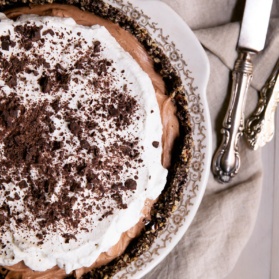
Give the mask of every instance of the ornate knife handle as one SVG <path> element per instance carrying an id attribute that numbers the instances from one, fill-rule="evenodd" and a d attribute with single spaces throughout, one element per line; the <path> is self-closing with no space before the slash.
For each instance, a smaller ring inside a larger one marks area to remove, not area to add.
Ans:
<path id="1" fill-rule="evenodd" d="M 279 86 L 278 82 L 279 78 L 279 58 L 270 76 L 261 90 L 259 94 L 259 98 L 257 106 L 255 110 L 250 117 L 246 120 L 245 136 L 247 140 L 250 147 L 255 150 L 263 146 L 273 138 L 275 125 L 275 112 L 277 105 L 279 102 Z"/>
<path id="2" fill-rule="evenodd" d="M 229 106 L 223 123 L 223 127 L 220 132 L 223 136 L 221 144 L 217 150 L 213 159 L 213 173 L 220 182 L 229 182 L 231 178 L 237 174 L 240 167 L 240 158 L 238 150 L 238 142 L 243 133 L 244 127 L 244 110 L 247 92 L 252 78 L 253 67 L 252 62 L 252 56 L 254 52 L 243 50 L 239 50 L 239 55 L 237 60 L 236 60 L 232 74 L 232 88 Z"/>

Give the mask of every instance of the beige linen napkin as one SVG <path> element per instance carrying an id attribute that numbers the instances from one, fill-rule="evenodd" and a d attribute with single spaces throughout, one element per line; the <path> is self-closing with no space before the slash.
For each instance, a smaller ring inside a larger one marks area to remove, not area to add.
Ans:
<path id="1" fill-rule="evenodd" d="M 252 151 L 248 149 L 243 139 L 240 143 L 240 153 L 242 161 L 239 173 L 229 184 L 223 185 L 216 182 L 211 173 L 205 195 L 193 222 L 183 238 L 171 253 L 152 271 L 143 279 L 183 279 L 187 278 L 192 279 L 221 279 L 226 277 L 233 268 L 240 254 L 247 242 L 252 232 L 257 215 L 261 195 L 263 174 L 262 172 L 261 151 Z M 221 140 L 220 135 L 221 124 L 224 117 L 229 99 L 229 87 L 231 70 L 237 55 L 236 48 L 244 2 L 233 0 L 162 0 L 173 8 L 188 24 L 193 30 L 205 49 L 209 59 L 211 70 L 207 93 L 213 131 L 213 153 Z M 254 60 L 254 78 L 247 97 L 246 116 L 254 109 L 257 101 L 257 90 L 261 89 L 272 69 L 279 55 L 279 0 L 274 0 L 270 25 L 265 49 Z"/>

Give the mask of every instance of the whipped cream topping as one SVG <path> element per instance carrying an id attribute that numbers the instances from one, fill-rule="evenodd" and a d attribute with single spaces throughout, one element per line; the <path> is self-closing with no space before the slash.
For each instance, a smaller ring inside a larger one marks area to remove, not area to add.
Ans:
<path id="1" fill-rule="evenodd" d="M 104 252 L 117 243 L 122 233 L 136 224 L 142 215 L 142 209 L 147 199 L 155 200 L 165 186 L 167 171 L 161 166 L 161 148 L 162 127 L 159 109 L 151 81 L 147 75 L 129 54 L 125 52 L 104 27 L 98 26 L 87 27 L 77 25 L 74 20 L 51 17 L 23 16 L 15 22 L 7 19 L 1 15 L 0 29 L 2 54 L 0 58 L 1 71 L 0 76 L 0 208 L 1 240 L 0 265 L 12 265 L 21 261 L 34 270 L 42 271 L 57 265 L 69 272 L 80 267 L 89 266 Z"/>

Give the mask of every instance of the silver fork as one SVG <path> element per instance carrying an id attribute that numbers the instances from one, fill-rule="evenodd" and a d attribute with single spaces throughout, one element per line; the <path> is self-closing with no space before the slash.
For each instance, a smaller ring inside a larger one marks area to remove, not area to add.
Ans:
<path id="1" fill-rule="evenodd" d="M 263 146 L 273 138 L 275 127 L 275 113 L 277 106 L 279 102 L 279 57 L 277 62 L 270 76 L 261 90 L 259 94 L 259 98 L 258 103 L 256 108 L 249 118 L 247 119 L 244 133 L 247 140 L 248 144 L 251 148 L 255 150 Z"/>

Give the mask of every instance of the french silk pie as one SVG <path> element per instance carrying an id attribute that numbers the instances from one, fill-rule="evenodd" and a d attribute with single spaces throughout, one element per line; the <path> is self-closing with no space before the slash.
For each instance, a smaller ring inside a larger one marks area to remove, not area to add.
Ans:
<path id="1" fill-rule="evenodd" d="M 81 1 L 78 7 L 71 5 L 51 4 L 16 7 L 5 6 L 1 14 L 0 31 L 0 226 L 1 230 L 0 255 L 1 277 L 9 278 L 102 278 L 111 276 L 145 251 L 151 244 L 165 224 L 168 216 L 178 203 L 186 179 L 190 156 L 191 139 L 187 106 L 180 80 L 168 60 L 144 29 L 112 7 L 100 1 Z"/>

